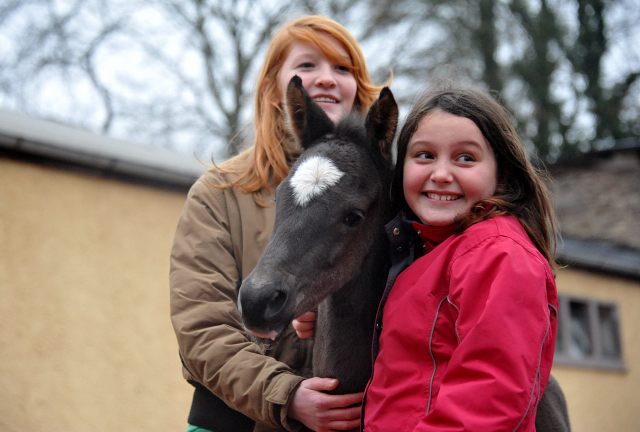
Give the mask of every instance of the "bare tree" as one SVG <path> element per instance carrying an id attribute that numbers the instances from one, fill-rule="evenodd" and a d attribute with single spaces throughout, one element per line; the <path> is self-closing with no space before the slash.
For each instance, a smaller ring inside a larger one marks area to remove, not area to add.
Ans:
<path id="1" fill-rule="evenodd" d="M 205 80 L 195 80 L 189 77 L 174 64 L 172 58 L 167 58 L 147 43 L 146 48 L 154 52 L 179 79 L 197 102 L 193 106 L 193 110 L 197 117 L 201 119 L 207 132 L 215 136 L 221 137 L 224 142 L 229 143 L 228 154 L 233 155 L 238 153 L 243 143 L 239 136 L 243 112 L 248 110 L 253 90 L 252 72 L 259 66 L 261 55 L 274 31 L 281 23 L 282 17 L 288 16 L 293 10 L 292 4 L 284 2 L 243 1 L 239 0 L 230 1 L 190 0 L 186 1 L 160 0 L 157 4 L 167 10 L 177 26 L 187 29 L 186 48 L 199 53 L 201 72 Z M 207 107 L 212 107 L 215 113 Z"/>
<path id="2" fill-rule="evenodd" d="M 430 25 L 440 35 L 440 41 L 413 52 L 408 65 L 405 61 L 401 72 L 416 79 L 420 73 L 436 78 L 439 74 L 433 65 L 452 64 L 463 75 L 498 92 L 515 115 L 520 132 L 532 151 L 548 160 L 553 160 L 563 154 L 589 149 L 594 142 L 640 135 L 639 98 L 640 51 L 637 41 L 640 37 L 640 4 L 635 0 L 568 0 L 560 1 L 538 0 L 479 0 L 421 1 L 422 13 L 426 14 L 418 25 Z M 607 75 L 606 68 L 622 51 L 626 63 L 617 68 L 617 76 Z"/>
<path id="3" fill-rule="evenodd" d="M 568 54 L 576 74 L 582 75 L 587 83 L 583 94 L 589 101 L 596 118 L 595 136 L 601 140 L 621 139 L 629 135 L 629 121 L 622 118 L 623 103 L 630 94 L 632 88 L 636 83 L 640 83 L 640 69 L 637 65 L 636 57 L 636 68 L 623 75 L 619 80 L 608 85 L 604 82 L 605 76 L 604 61 L 611 43 L 610 38 L 617 39 L 623 36 L 624 28 L 607 28 L 605 15 L 607 7 L 611 2 L 600 0 L 579 0 L 577 17 L 580 24 L 578 37 Z M 631 15 L 635 13 L 636 25 L 640 25 L 637 9 L 640 5 L 637 1 L 629 4 L 635 3 L 636 11 L 630 10 Z M 640 119 L 635 119 L 636 128 L 640 122 Z M 607 38 L 607 30 L 611 34 Z M 630 52 L 631 57 L 635 53 Z"/>
<path id="4" fill-rule="evenodd" d="M 82 76 L 91 82 L 102 102 L 103 118 L 100 130 L 107 132 L 115 114 L 110 89 L 100 80 L 95 59 L 98 48 L 115 33 L 122 29 L 124 18 L 111 19 L 108 14 L 99 15 L 108 6 L 100 1 L 96 5 L 96 12 L 91 18 L 100 20 L 99 25 L 82 24 L 87 17 L 85 13 L 89 9 L 88 0 L 78 0 L 61 8 L 54 1 L 33 0 L 29 1 L 13 1 L 0 8 L 0 27 L 13 27 L 12 51 L 0 59 L 0 86 L 6 94 L 11 95 L 17 108 L 29 113 L 43 114 L 33 103 L 34 93 L 43 90 L 43 80 L 59 81 L 53 85 L 65 84 L 69 86 L 78 84 L 77 77 Z M 55 117 L 56 105 L 45 111 L 45 116 Z M 78 119 L 76 123 L 86 126 L 84 122 Z"/>

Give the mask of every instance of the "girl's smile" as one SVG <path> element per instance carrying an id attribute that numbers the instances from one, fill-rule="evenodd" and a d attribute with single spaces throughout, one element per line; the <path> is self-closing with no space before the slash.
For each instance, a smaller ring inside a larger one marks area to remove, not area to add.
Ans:
<path id="1" fill-rule="evenodd" d="M 436 110 L 426 115 L 418 124 L 418 127 L 409 142 L 404 164 L 403 189 L 408 205 L 424 224 L 436 226 L 444 226 L 452 224 L 457 216 L 467 212 L 474 204 L 495 194 L 497 186 L 497 165 L 492 148 L 474 122 L 468 118 L 457 116 L 441 110 Z"/>

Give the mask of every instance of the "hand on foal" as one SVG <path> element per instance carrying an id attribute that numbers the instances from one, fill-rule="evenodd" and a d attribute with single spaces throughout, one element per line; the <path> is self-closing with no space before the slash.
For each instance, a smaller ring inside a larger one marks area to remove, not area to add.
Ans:
<path id="1" fill-rule="evenodd" d="M 363 393 L 358 393 L 342 395 L 331 395 L 323 392 L 335 389 L 338 384 L 338 380 L 329 378 L 321 378 L 315 377 L 303 381 L 295 392 L 288 409 L 288 417 L 298 420 L 312 430 L 318 432 L 359 429 L 360 425 L 361 404 L 363 400 Z"/>
<path id="2" fill-rule="evenodd" d="M 296 332 L 298 336 L 303 339 L 308 338 L 314 336 L 317 316 L 317 312 L 313 311 L 310 311 L 293 320 L 292 325 Z"/>

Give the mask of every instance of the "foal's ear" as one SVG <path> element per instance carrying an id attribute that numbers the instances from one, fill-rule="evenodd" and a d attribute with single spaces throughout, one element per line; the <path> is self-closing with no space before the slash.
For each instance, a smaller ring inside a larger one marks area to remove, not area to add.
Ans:
<path id="1" fill-rule="evenodd" d="M 378 145 L 382 155 L 387 161 L 391 161 L 391 150 L 396 131 L 399 115 L 399 109 L 390 89 L 385 86 L 381 91 L 378 99 L 369 110 L 366 121 L 366 127 L 369 134 L 374 139 L 374 143 Z"/>
<path id="2" fill-rule="evenodd" d="M 307 149 L 318 138 L 334 130 L 334 124 L 326 114 L 312 99 L 303 87 L 301 78 L 296 75 L 291 80 L 287 88 L 286 97 L 286 114 L 288 126 L 294 137 L 298 142 L 302 148 Z"/>

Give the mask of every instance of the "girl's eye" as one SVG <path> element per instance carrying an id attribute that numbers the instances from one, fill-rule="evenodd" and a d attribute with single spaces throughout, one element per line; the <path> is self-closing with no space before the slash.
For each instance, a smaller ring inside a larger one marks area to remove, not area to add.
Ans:
<path id="1" fill-rule="evenodd" d="M 351 69 L 346 66 L 341 65 L 337 65 L 336 68 L 338 70 L 342 72 L 351 73 Z"/>
<path id="2" fill-rule="evenodd" d="M 463 154 L 458 157 L 458 159 L 459 161 L 464 162 L 474 162 L 475 160 L 475 159 L 472 155 L 468 154 Z"/>
<path id="3" fill-rule="evenodd" d="M 433 159 L 433 155 L 431 153 L 427 152 L 418 152 L 415 157 L 419 159 Z"/>
<path id="4" fill-rule="evenodd" d="M 314 64 L 310 62 L 306 62 L 302 63 L 297 67 L 302 68 L 313 68 L 314 66 Z"/>

